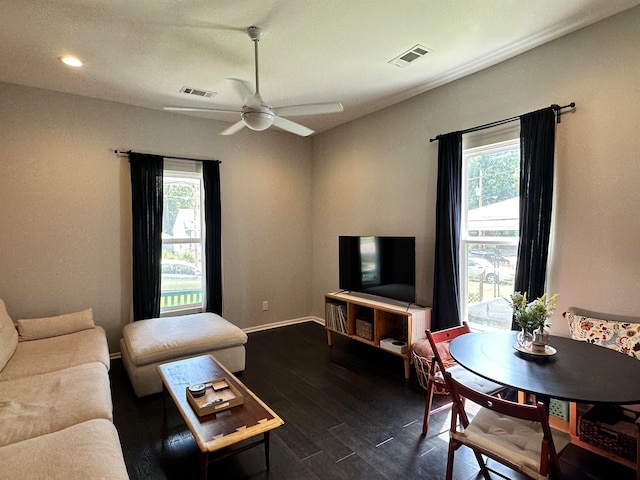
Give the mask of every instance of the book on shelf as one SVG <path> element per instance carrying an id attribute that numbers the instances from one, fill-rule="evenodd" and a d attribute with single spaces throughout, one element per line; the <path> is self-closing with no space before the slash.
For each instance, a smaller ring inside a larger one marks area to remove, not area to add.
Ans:
<path id="1" fill-rule="evenodd" d="M 348 333 L 347 324 L 347 310 L 345 304 L 326 303 L 326 312 L 325 319 L 327 328 L 343 333 Z"/>

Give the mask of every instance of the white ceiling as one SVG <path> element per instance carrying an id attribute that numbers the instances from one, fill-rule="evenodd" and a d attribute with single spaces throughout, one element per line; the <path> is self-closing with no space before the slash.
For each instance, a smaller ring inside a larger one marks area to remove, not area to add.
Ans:
<path id="1" fill-rule="evenodd" d="M 246 33 L 246 27 L 256 25 L 264 28 L 266 37 L 260 42 L 260 92 L 270 106 L 342 101 L 345 112 L 294 119 L 320 132 L 406 99 L 489 66 L 636 5 L 640 0 L 1 0 L 0 5 L 0 81 L 37 87 L 156 109 L 167 105 L 197 107 L 240 107 L 224 78 L 240 78 L 254 84 L 253 45 Z M 419 43 L 434 51 L 401 69 L 387 62 Z M 178 92 L 184 86 L 219 92 L 213 99 L 194 98 Z M 56 59 L 63 54 L 75 54 L 85 63 L 81 69 L 68 68 Z M 239 115 L 209 114 L 210 118 L 232 122 L 239 120 Z"/>

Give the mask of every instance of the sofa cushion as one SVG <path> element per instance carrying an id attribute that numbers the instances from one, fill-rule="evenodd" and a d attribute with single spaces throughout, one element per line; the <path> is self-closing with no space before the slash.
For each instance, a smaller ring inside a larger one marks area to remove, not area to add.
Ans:
<path id="1" fill-rule="evenodd" d="M 112 420 L 112 404 L 108 371 L 102 363 L 94 362 L 49 373 L 16 379 L 1 383 L 0 392 L 0 447 L 63 429 L 78 423 L 97 418 Z"/>
<path id="2" fill-rule="evenodd" d="M 104 329 L 98 327 L 65 335 L 30 341 L 19 341 L 12 359 L 0 373 L 0 382 L 30 375 L 36 375 L 55 371 L 86 363 L 99 362 L 109 369 L 110 363 L 107 341 Z"/>
<path id="3" fill-rule="evenodd" d="M 563 315 L 568 323 L 572 339 L 584 341 L 609 348 L 636 358 L 640 359 L 640 323 L 605 320 L 578 315 L 570 312 L 565 312 Z"/>
<path id="4" fill-rule="evenodd" d="M 2 477 L 9 479 L 85 480 L 90 479 L 112 480 L 129 479 L 127 472 L 117 431 L 113 423 L 104 419 L 91 420 L 51 433 L 9 445 L 0 448 L 0 465 L 2 465 Z"/>
<path id="5" fill-rule="evenodd" d="M 21 341 L 27 341 L 34 340 L 73 333 L 95 327 L 91 308 L 82 311 L 50 317 L 27 319 L 20 319 L 16 322 L 19 335 Z"/>
<path id="6" fill-rule="evenodd" d="M 177 358 L 247 343 L 247 335 L 239 328 L 216 314 L 210 313 L 201 313 L 181 316 L 157 318 L 137 321 L 126 325 L 123 330 L 123 339 L 131 361 L 136 365 L 144 365 L 159 361 Z"/>
<path id="7" fill-rule="evenodd" d="M 18 334 L 12 320 L 9 315 L 2 299 L 0 299 L 0 372 L 2 370 L 13 355 L 16 349 L 18 342 Z"/>

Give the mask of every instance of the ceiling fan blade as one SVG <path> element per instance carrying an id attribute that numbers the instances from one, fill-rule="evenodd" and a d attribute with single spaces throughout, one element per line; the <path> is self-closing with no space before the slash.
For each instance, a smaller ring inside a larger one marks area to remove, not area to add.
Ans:
<path id="1" fill-rule="evenodd" d="M 281 116 L 288 116 L 311 115 L 334 113 L 344 112 L 344 109 L 341 103 L 321 103 L 317 104 L 295 105 L 275 108 L 272 109 L 275 114 Z"/>
<path id="2" fill-rule="evenodd" d="M 264 105 L 264 102 L 261 97 L 259 93 L 254 93 L 256 94 L 252 94 L 246 99 L 245 104 L 248 107 L 254 108 L 256 109 Z"/>
<path id="3" fill-rule="evenodd" d="M 190 28 L 207 30 L 224 31 L 242 32 L 242 33 L 246 32 L 246 27 L 238 27 L 230 25 L 210 22 L 199 20 L 195 18 L 191 18 L 188 22 L 185 22 L 165 25 L 168 27 L 173 27 Z"/>
<path id="4" fill-rule="evenodd" d="M 166 106 L 162 109 L 166 111 L 189 112 L 216 113 L 240 113 L 239 110 L 226 109 L 214 108 L 206 108 L 184 107 L 180 107 Z"/>
<path id="5" fill-rule="evenodd" d="M 275 116 L 273 120 L 273 124 L 281 129 L 297 135 L 304 136 L 308 136 L 314 133 L 314 131 L 304 126 L 297 123 L 281 117 Z"/>
<path id="6" fill-rule="evenodd" d="M 254 93 L 249 86 L 249 83 L 243 80 L 234 78 L 228 78 L 224 80 L 230 87 L 230 89 L 236 96 L 242 104 L 246 104 L 254 95 Z"/>
<path id="7" fill-rule="evenodd" d="M 245 127 L 244 121 L 240 120 L 229 127 L 220 133 L 220 135 L 232 135 L 236 133 Z"/>

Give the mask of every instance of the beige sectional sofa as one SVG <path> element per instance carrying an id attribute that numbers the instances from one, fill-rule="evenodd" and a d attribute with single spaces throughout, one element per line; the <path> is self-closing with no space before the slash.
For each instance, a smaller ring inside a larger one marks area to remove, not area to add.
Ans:
<path id="1" fill-rule="evenodd" d="M 128 478 L 118 434 L 113 423 L 112 403 L 108 371 L 110 364 L 105 331 L 94 323 L 91 309 L 66 315 L 46 318 L 12 321 L 2 300 L 0 300 L 0 453 L 1 477 L 9 479 L 55 479 L 124 479 Z"/>

